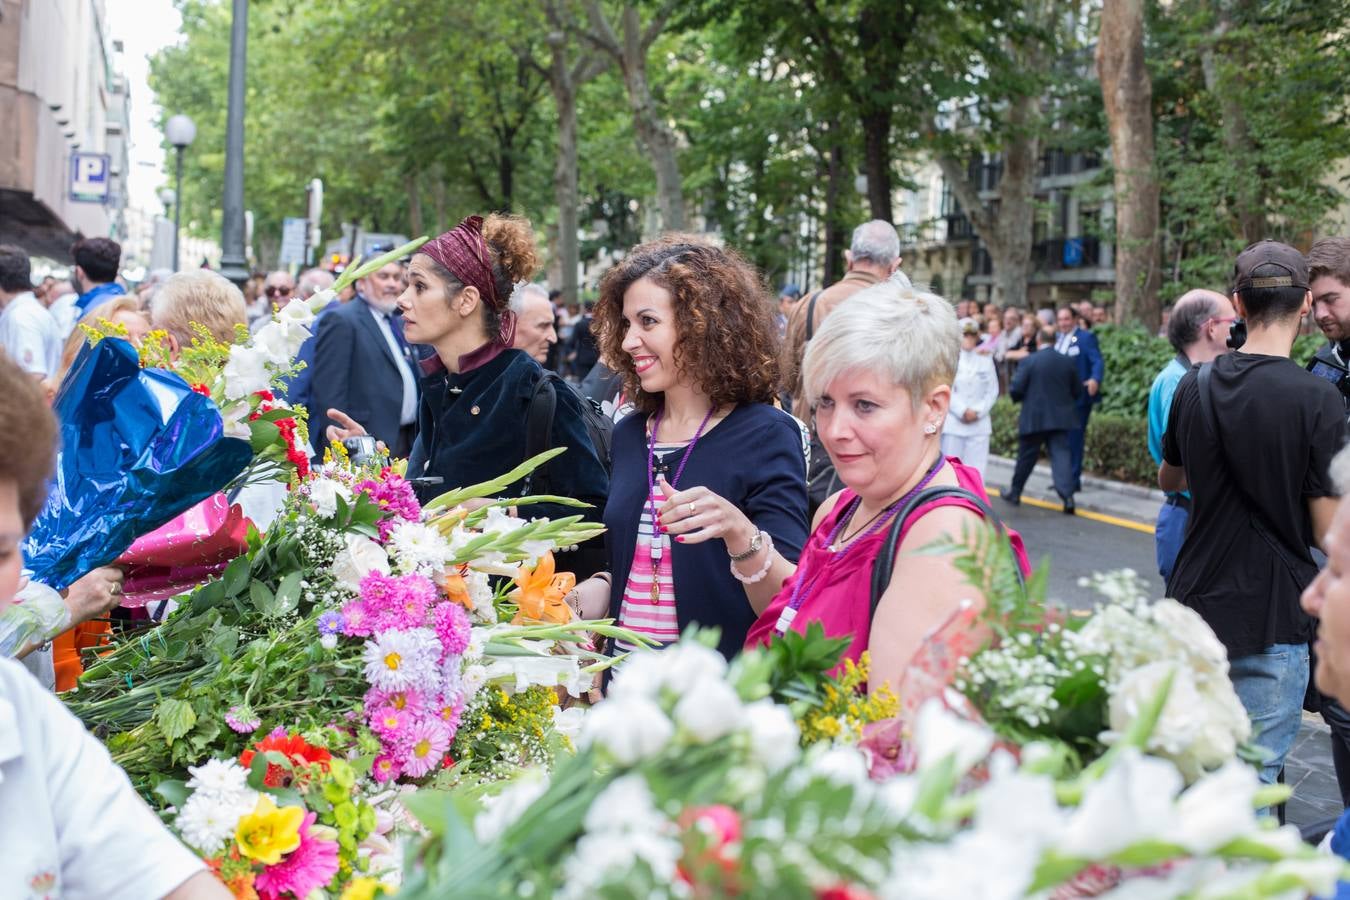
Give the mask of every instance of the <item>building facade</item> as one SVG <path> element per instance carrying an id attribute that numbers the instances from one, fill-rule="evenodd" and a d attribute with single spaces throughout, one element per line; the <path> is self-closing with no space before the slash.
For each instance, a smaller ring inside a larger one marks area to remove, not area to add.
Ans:
<path id="1" fill-rule="evenodd" d="M 75 235 L 124 238 L 129 125 L 127 83 L 119 73 L 114 45 L 108 38 L 104 0 L 0 0 L 0 141 L 0 242 L 19 244 L 35 256 L 65 261 Z M 71 194 L 74 154 L 79 153 L 107 154 L 106 199 L 96 202 L 77 200 Z"/>

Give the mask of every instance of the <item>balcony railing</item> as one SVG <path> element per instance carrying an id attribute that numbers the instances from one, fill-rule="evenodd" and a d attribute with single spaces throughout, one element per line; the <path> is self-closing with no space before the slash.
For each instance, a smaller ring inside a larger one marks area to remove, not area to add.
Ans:
<path id="1" fill-rule="evenodd" d="M 1032 259 L 1033 269 L 1040 271 L 1056 271 L 1081 268 L 1095 268 L 1101 265 L 1101 244 L 1099 238 L 1090 236 L 1046 240 L 1034 244 L 1032 250 Z"/>

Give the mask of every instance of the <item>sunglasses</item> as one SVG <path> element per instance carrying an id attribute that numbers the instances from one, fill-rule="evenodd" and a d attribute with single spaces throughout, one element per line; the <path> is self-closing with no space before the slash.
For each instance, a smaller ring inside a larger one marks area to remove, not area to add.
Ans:
<path id="1" fill-rule="evenodd" d="M 278 297 L 283 297 L 290 296 L 293 288 L 281 286 L 270 286 L 265 289 L 265 295 L 270 299 L 274 299 Z"/>

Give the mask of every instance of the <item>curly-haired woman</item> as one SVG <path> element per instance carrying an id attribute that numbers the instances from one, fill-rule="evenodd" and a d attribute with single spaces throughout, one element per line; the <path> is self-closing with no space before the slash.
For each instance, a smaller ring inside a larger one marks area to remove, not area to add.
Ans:
<path id="1" fill-rule="evenodd" d="M 409 343 L 430 345 L 436 353 L 424 361 L 417 435 L 408 461 L 409 478 L 442 478 L 443 486 L 418 490 L 424 500 L 450 488 L 478 483 L 498 476 L 524 461 L 526 453 L 525 423 L 530 403 L 545 372 L 527 353 L 512 348 L 515 316 L 507 308 L 514 283 L 530 279 L 538 266 L 530 223 L 519 217 L 493 215 L 484 220 L 474 215 L 418 250 L 407 269 L 407 287 L 398 298 L 404 336 Z M 558 389 L 549 446 L 569 448 L 548 464 L 551 493 L 602 504 L 608 479 L 583 422 L 580 397 L 566 388 Z M 327 411 L 338 424 L 327 428 L 330 442 L 365 433 L 363 428 L 340 410 Z M 536 516 L 570 515 L 575 510 L 541 503 L 528 509 Z"/>
<path id="2" fill-rule="evenodd" d="M 636 412 L 619 423 L 613 435 L 610 493 L 603 518 L 608 530 L 612 585 L 601 575 L 579 584 L 573 599 L 584 616 L 613 615 L 626 627 L 662 643 L 672 642 L 689 623 L 720 628 L 720 650 L 729 657 L 740 649 L 757 614 L 777 592 L 806 536 L 805 464 L 802 431 L 794 418 L 770 405 L 777 382 L 776 339 L 769 296 L 754 269 L 734 253 L 680 234 L 639 246 L 604 277 L 595 316 L 602 356 L 622 377 Z"/>

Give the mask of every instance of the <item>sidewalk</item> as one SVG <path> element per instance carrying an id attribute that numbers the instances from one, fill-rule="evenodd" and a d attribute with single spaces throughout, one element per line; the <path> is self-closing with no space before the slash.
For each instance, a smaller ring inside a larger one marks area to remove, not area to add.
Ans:
<path id="1" fill-rule="evenodd" d="M 1118 482 L 1086 474 L 1082 478 L 1083 489 L 1074 496 L 1077 509 L 1109 517 L 1122 519 L 1151 531 L 1164 497 L 1161 490 Z M 1037 464 L 1023 489 L 1022 500 L 1042 501 L 1038 505 L 1049 504 L 1058 509 L 1063 505 L 1053 488 L 1049 464 L 1042 462 Z M 988 462 L 985 482 L 991 493 L 1005 494 L 1012 479 L 1014 459 L 991 455 Z"/>

